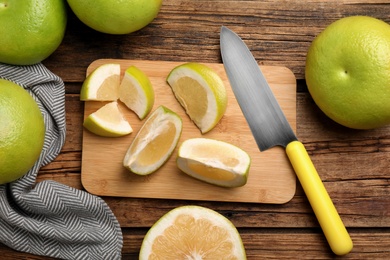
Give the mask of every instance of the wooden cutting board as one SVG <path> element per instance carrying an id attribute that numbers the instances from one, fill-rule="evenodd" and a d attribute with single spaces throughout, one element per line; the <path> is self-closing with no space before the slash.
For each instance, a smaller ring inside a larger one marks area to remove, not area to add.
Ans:
<path id="1" fill-rule="evenodd" d="M 151 79 L 155 92 L 155 102 L 153 110 L 160 105 L 164 105 L 179 114 L 183 120 L 183 130 L 178 146 L 185 140 L 189 138 L 200 137 L 211 138 L 231 143 L 245 150 L 251 156 L 251 165 L 247 185 L 237 188 L 222 188 L 205 183 L 188 176 L 180 171 L 176 166 L 177 147 L 170 159 L 157 171 L 147 176 L 138 176 L 125 169 L 122 165 L 122 161 L 127 150 L 144 121 L 140 121 L 135 114 L 122 105 L 121 109 L 133 128 L 133 133 L 125 137 L 113 138 L 99 137 L 84 129 L 83 136 L 82 165 L 82 184 L 88 192 L 101 196 L 112 196 L 146 198 L 197 200 L 235 202 L 268 203 L 280 204 L 288 202 L 295 195 L 296 177 L 282 147 L 275 147 L 263 152 L 259 150 L 236 100 L 230 86 L 222 64 L 205 64 L 214 69 L 223 80 L 228 94 L 228 106 L 225 114 L 219 123 L 212 131 L 202 135 L 196 126 L 191 121 L 175 98 L 169 86 L 166 82 L 166 77 L 172 69 L 183 62 L 131 60 L 110 60 L 106 59 L 94 61 L 88 68 L 87 75 L 101 64 L 108 63 L 119 63 L 123 73 L 130 65 L 134 65 L 143 71 Z M 296 130 L 296 80 L 292 72 L 287 67 L 265 66 L 260 66 L 294 131 Z M 85 102 L 84 118 L 94 112 L 106 103 L 103 102 Z"/>

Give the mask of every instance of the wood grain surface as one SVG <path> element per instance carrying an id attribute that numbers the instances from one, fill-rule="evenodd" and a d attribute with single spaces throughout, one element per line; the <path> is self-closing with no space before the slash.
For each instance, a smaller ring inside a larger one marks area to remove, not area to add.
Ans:
<path id="1" fill-rule="evenodd" d="M 162 61 L 220 63 L 219 44 L 219 32 L 221 24 L 227 26 L 243 37 L 260 65 L 288 67 L 297 79 L 297 136 L 304 144 L 348 230 L 354 243 L 354 248 L 351 253 L 343 257 L 337 257 L 330 250 L 301 186 L 297 183 L 296 192 L 292 200 L 285 204 L 272 204 L 155 199 L 110 197 L 103 197 L 115 214 L 122 228 L 124 238 L 123 259 L 137 259 L 142 239 L 150 227 L 166 212 L 178 206 L 192 204 L 208 207 L 219 212 L 231 220 L 237 227 L 243 239 L 248 259 L 390 259 L 390 126 L 368 131 L 358 131 L 345 128 L 331 121 L 316 106 L 307 90 L 304 78 L 306 52 L 315 36 L 331 23 L 343 17 L 355 15 L 367 15 L 390 22 L 390 2 L 383 0 L 330 0 L 326 1 L 312 0 L 279 1 L 275 0 L 221 0 L 215 1 L 193 0 L 164 0 L 161 11 L 152 23 L 143 29 L 130 35 L 107 35 L 96 32 L 82 24 L 69 10 L 69 21 L 64 41 L 53 55 L 43 62 L 45 66 L 65 80 L 67 129 L 66 142 L 60 155 L 51 163 L 41 169 L 37 181 L 54 180 L 82 190 L 81 173 L 84 103 L 79 101 L 79 93 L 88 66 L 95 60 L 105 58 Z M 50 259 L 45 257 L 21 253 L 0 244 L 0 253 L 3 259 Z"/>
<path id="2" fill-rule="evenodd" d="M 155 92 L 155 101 L 153 110 L 162 105 L 174 111 L 183 119 L 183 129 L 178 145 L 169 160 L 157 171 L 147 176 L 140 176 L 130 172 L 123 167 L 123 158 L 128 148 L 144 122 L 138 119 L 136 115 L 120 103 L 120 107 L 126 118 L 133 128 L 132 134 L 119 138 L 105 138 L 95 135 L 84 129 L 83 140 L 81 177 L 84 188 L 91 193 L 102 196 L 114 196 L 169 199 L 206 200 L 236 202 L 269 203 L 286 203 L 294 197 L 296 186 L 296 177 L 282 147 L 275 147 L 264 152 L 260 152 L 231 89 L 223 65 L 214 63 L 204 64 L 211 68 L 220 76 L 224 83 L 228 98 L 227 110 L 222 118 L 212 131 L 203 135 L 189 118 L 174 96 L 169 86 L 166 82 L 166 78 L 172 69 L 184 63 L 180 62 L 105 59 L 95 61 L 88 67 L 87 74 L 103 64 L 110 63 L 120 64 L 123 78 L 124 70 L 133 65 L 143 71 L 150 79 Z M 197 180 L 183 173 L 176 165 L 177 149 L 184 140 L 198 137 L 209 138 L 230 143 L 244 149 L 251 158 L 251 163 L 248 180 L 244 186 L 236 188 L 223 188 Z M 292 72 L 285 67 L 263 66 L 262 70 L 293 129 L 296 130 L 296 79 Z M 99 102 L 85 102 L 84 117 L 86 117 L 101 107 L 105 103 Z"/>

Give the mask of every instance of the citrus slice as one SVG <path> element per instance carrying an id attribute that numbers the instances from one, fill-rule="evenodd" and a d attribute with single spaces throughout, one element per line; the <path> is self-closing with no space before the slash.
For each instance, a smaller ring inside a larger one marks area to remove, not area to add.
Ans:
<path id="1" fill-rule="evenodd" d="M 83 124 L 86 129 L 95 134 L 100 136 L 111 137 L 117 137 L 126 135 L 132 133 L 132 129 L 130 125 L 123 116 L 118 107 L 118 102 L 114 101 L 105 105 L 95 112 L 91 114 L 85 119 Z"/>
<path id="2" fill-rule="evenodd" d="M 120 82 L 120 64 L 107 63 L 109 64 L 104 64 L 96 68 L 92 73 L 88 75 L 83 84 L 81 90 L 80 96 L 80 100 L 85 101 L 93 100 L 100 101 L 114 101 L 118 99 L 119 86 Z"/>
<path id="3" fill-rule="evenodd" d="M 187 63 L 178 66 L 171 71 L 167 78 L 167 81 L 171 88 L 176 98 L 189 116 L 202 133 L 205 133 L 213 129 L 225 113 L 227 105 L 227 93 L 223 81 L 214 70 L 205 65 L 197 63 Z"/>
<path id="4" fill-rule="evenodd" d="M 177 161 L 178 168 L 188 175 L 205 182 L 216 185 L 226 187 L 239 187 L 246 184 L 251 160 L 249 155 L 241 149 L 229 143 L 211 139 L 201 138 L 193 138 L 187 140 L 182 143 L 179 149 Z"/>
<path id="5" fill-rule="evenodd" d="M 150 259 L 241 259 L 246 259 L 245 249 L 240 235 L 238 231 L 231 221 L 219 213 L 211 209 L 198 206 L 181 206 L 170 211 L 159 219 L 151 228 L 145 236 L 141 246 L 139 260 Z"/>
<path id="6" fill-rule="evenodd" d="M 127 152 L 123 161 L 123 166 L 135 174 L 142 175 L 147 175 L 155 171 L 163 165 L 171 155 L 177 144 L 182 132 L 182 120 L 178 115 L 169 109 L 163 106 L 160 106 L 150 115 L 141 128 L 131 144 Z"/>
<path id="7" fill-rule="evenodd" d="M 125 72 L 125 73 L 119 88 L 119 97 L 122 102 L 130 109 L 136 113 L 138 117 L 142 120 L 148 115 L 152 108 L 154 104 L 154 91 L 151 83 L 149 79 L 146 74 L 134 66 L 130 66 Z"/>

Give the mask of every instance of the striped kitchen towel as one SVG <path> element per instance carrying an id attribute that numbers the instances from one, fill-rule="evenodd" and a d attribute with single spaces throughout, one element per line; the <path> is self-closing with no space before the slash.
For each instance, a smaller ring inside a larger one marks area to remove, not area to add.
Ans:
<path id="1" fill-rule="evenodd" d="M 27 66 L 13 66 L 0 63 L 0 77 L 17 83 L 28 91 L 36 101 L 44 117 L 46 132 L 44 146 L 40 156 L 33 168 L 23 178 L 8 184 L 0 185 L 0 242 L 16 250 L 41 255 L 64 259 L 120 259 L 123 241 L 121 229 L 117 220 L 105 202 L 100 198 L 83 191 L 52 181 L 35 182 L 39 169 L 53 160 L 59 153 L 64 143 L 66 130 L 65 105 L 65 89 L 63 81 L 51 72 L 42 64 Z"/>

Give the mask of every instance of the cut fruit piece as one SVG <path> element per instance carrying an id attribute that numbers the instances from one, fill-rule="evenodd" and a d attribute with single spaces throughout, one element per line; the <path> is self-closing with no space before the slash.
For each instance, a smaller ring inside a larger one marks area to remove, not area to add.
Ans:
<path id="1" fill-rule="evenodd" d="M 204 207 L 196 206 L 182 206 L 172 210 L 160 218 L 151 228 L 145 236 L 141 246 L 139 260 L 154 259 L 234 259 L 241 260 L 246 259 L 246 252 L 240 235 L 236 228 L 231 221 L 216 211 Z"/>
<path id="2" fill-rule="evenodd" d="M 89 115 L 84 121 L 83 126 L 91 132 L 97 135 L 107 137 L 118 137 L 130 134 L 133 131 L 130 125 L 123 116 L 118 107 L 118 102 L 114 101 L 105 105 L 95 112 Z"/>
<path id="3" fill-rule="evenodd" d="M 187 174 L 202 181 L 212 184 L 225 187 L 239 187 L 245 185 L 247 181 L 251 160 L 249 155 L 241 149 L 231 144 L 217 140 L 202 138 L 195 138 L 186 140 L 182 143 L 179 149 L 177 161 L 177 167 Z"/>
<path id="4" fill-rule="evenodd" d="M 138 117 L 142 120 L 148 115 L 152 108 L 154 104 L 154 91 L 151 83 L 149 79 L 146 74 L 145 74 L 135 66 L 131 66 L 126 70 L 123 78 L 119 88 L 119 97 L 122 102 L 130 109 L 136 113 Z"/>
<path id="5" fill-rule="evenodd" d="M 110 63 L 108 64 L 104 64 L 96 68 L 92 73 L 88 75 L 83 84 L 81 89 L 80 96 L 80 100 L 85 101 L 95 100 L 96 101 L 114 101 L 118 99 L 120 80 L 120 64 L 114 64 Z"/>
<path id="6" fill-rule="evenodd" d="M 176 98 L 194 123 L 200 129 L 203 134 L 213 129 L 223 116 L 226 110 L 227 104 L 227 93 L 223 81 L 214 70 L 205 65 L 197 63 L 187 63 L 178 66 L 171 71 L 167 78 L 167 81 L 171 88 Z"/>
<path id="7" fill-rule="evenodd" d="M 145 122 L 134 139 L 127 152 L 123 161 L 123 165 L 132 172 L 139 175 L 146 175 L 155 171 L 163 165 L 168 159 L 177 145 L 182 131 L 182 120 L 177 114 L 164 106 L 160 106 L 153 112 Z"/>

